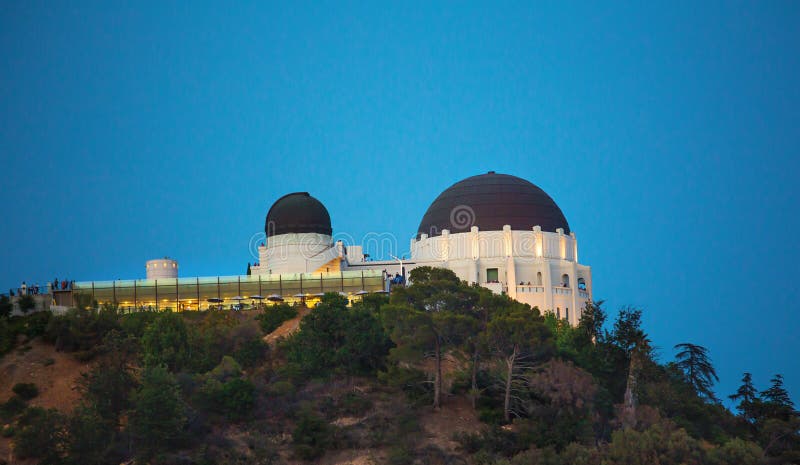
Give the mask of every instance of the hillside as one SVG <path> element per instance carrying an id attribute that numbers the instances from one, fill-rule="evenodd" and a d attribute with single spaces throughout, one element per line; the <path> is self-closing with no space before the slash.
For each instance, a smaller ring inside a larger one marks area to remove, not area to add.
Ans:
<path id="1" fill-rule="evenodd" d="M 608 326 L 601 306 L 588 306 L 577 328 L 502 296 L 460 283 L 449 271 L 420 268 L 415 271 L 413 286 L 395 289 L 390 298 L 372 295 L 351 306 L 337 294 L 327 295 L 315 309 L 275 306 L 262 311 L 119 314 L 114 307 L 74 310 L 57 317 L 42 313 L 0 321 L 5 353 L 0 362 L 0 413 L 3 423 L 0 457 L 10 463 L 290 464 L 587 464 L 782 464 L 800 461 L 799 417 L 777 375 L 771 386 L 759 392 L 746 377 L 737 395 L 738 411 L 728 411 L 713 397 L 714 367 L 705 348 L 688 344 L 679 347 L 675 360 L 662 364 L 653 354 L 638 310 L 626 309 Z"/>

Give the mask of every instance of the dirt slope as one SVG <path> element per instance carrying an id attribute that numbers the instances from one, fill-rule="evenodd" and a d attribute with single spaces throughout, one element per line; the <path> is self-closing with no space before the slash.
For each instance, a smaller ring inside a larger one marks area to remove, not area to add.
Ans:
<path id="1" fill-rule="evenodd" d="M 34 383 L 39 391 L 39 396 L 29 401 L 29 405 L 56 409 L 65 413 L 71 412 L 80 398 L 77 388 L 77 383 L 81 373 L 89 370 L 91 364 L 78 362 L 72 355 L 55 351 L 53 346 L 36 340 L 20 345 L 12 352 L 0 359 L 0 402 L 5 402 L 14 395 L 12 388 L 16 383 Z M 5 459 L 12 464 L 10 450 L 10 439 L 0 437 L 0 459 Z M 29 350 L 23 349 L 30 346 Z"/>

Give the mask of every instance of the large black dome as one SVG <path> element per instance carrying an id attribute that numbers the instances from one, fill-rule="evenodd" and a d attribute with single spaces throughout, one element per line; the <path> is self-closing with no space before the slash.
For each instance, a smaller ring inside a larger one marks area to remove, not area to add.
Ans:
<path id="1" fill-rule="evenodd" d="M 512 230 L 530 230 L 535 226 L 541 226 L 543 231 L 555 232 L 557 228 L 563 228 L 565 233 L 570 233 L 568 222 L 560 209 L 550 196 L 537 186 L 523 179 L 514 176 L 490 172 L 486 174 L 470 177 L 454 184 L 440 194 L 430 206 L 423 217 L 418 229 L 418 235 L 425 234 L 432 236 L 440 235 L 442 230 L 446 229 L 453 233 L 468 232 L 472 226 L 477 226 L 481 231 L 502 230 L 504 225 L 510 225 Z"/>
<path id="2" fill-rule="evenodd" d="M 329 213 L 323 204 L 307 192 L 289 193 L 277 200 L 270 209 L 266 217 L 265 230 L 267 237 L 290 233 L 315 233 L 331 235 L 332 231 Z"/>

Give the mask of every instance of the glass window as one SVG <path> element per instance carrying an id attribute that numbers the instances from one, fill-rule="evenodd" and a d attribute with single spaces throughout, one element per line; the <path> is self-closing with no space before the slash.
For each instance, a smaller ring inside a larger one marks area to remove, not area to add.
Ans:
<path id="1" fill-rule="evenodd" d="M 486 271 L 487 282 L 497 282 L 499 281 L 498 276 L 498 269 L 496 268 L 488 268 Z"/>

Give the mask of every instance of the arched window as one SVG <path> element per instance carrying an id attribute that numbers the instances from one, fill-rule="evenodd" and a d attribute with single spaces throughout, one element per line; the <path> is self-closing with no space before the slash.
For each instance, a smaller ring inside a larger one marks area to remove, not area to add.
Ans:
<path id="1" fill-rule="evenodd" d="M 563 274 L 562 277 L 562 281 L 561 283 L 562 287 L 570 287 L 569 279 L 569 275 L 567 274 Z"/>
<path id="2" fill-rule="evenodd" d="M 537 272 L 536 283 L 536 285 L 541 286 L 543 285 L 542 274 L 541 272 Z"/>
<path id="3" fill-rule="evenodd" d="M 585 279 L 583 278 L 578 278 L 577 282 L 578 284 L 578 289 L 582 290 L 586 290 L 586 286 Z"/>

